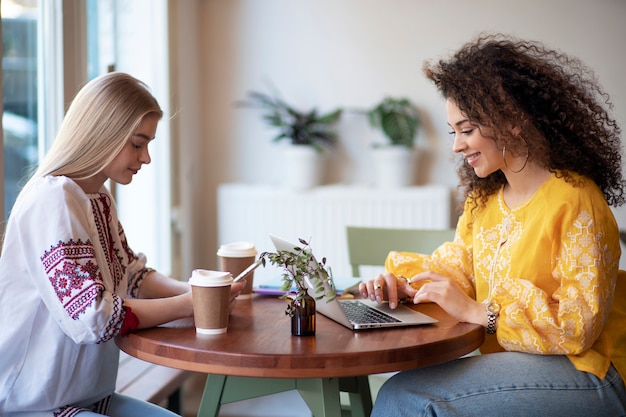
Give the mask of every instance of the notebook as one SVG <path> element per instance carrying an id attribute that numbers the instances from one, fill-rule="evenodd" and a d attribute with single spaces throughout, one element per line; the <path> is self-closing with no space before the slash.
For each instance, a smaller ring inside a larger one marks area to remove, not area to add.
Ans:
<path id="1" fill-rule="evenodd" d="M 429 316 L 402 305 L 392 310 L 386 302 L 380 304 L 367 299 L 349 299 L 328 301 L 324 298 L 317 301 L 316 310 L 325 316 L 348 328 L 356 330 L 395 327 L 430 324 L 438 322 L 437 320 Z M 293 243 L 273 235 L 269 235 L 276 250 L 282 250 L 293 251 L 293 247 L 301 247 L 302 245 Z M 317 291 L 306 279 L 308 294 L 315 298 L 322 294 L 324 290 Z"/>

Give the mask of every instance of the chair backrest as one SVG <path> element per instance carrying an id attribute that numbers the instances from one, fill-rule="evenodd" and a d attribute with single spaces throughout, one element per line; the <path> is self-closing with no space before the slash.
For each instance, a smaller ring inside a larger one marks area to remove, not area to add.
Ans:
<path id="1" fill-rule="evenodd" d="M 384 265 L 386 257 L 390 251 L 405 251 L 417 253 L 430 254 L 439 246 L 446 241 L 453 241 L 455 229 L 443 229 L 439 230 L 423 229 L 403 229 L 347 226 L 347 240 L 349 261 L 352 269 L 352 275 L 356 277 L 360 276 L 360 266 L 377 266 Z"/>

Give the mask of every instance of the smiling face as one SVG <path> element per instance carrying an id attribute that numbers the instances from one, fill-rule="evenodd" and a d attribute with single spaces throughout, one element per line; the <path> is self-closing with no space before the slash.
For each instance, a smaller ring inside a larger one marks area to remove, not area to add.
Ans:
<path id="1" fill-rule="evenodd" d="M 474 171 L 478 177 L 484 178 L 498 170 L 503 170 L 506 168 L 502 154 L 502 149 L 498 149 L 495 141 L 491 138 L 485 137 L 477 125 L 471 123 L 467 117 L 459 108 L 455 102 L 451 100 L 447 100 L 446 106 L 448 123 L 451 129 L 450 133 L 454 135 L 453 151 L 456 153 L 461 153 L 468 164 L 474 168 Z"/>

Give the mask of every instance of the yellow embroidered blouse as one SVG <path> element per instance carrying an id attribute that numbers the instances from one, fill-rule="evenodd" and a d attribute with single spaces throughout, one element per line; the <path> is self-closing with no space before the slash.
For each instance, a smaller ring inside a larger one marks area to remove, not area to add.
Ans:
<path id="1" fill-rule="evenodd" d="M 578 176 L 573 176 L 579 183 L 575 185 L 553 175 L 526 203 L 512 210 L 507 207 L 500 192 L 489 199 L 484 207 L 473 209 L 467 205 L 458 223 L 454 241 L 443 244 L 431 255 L 392 251 L 386 259 L 386 269 L 396 275 L 411 277 L 422 271 L 430 270 L 453 278 L 467 294 L 481 302 L 496 300 L 501 306 L 496 336 L 488 336 L 480 351 L 484 353 L 506 350 L 542 354 L 566 355 L 578 369 L 604 378 L 611 361 L 624 379 L 626 371 L 626 271 L 618 271 L 621 251 L 618 226 L 602 192 L 591 180 Z"/>

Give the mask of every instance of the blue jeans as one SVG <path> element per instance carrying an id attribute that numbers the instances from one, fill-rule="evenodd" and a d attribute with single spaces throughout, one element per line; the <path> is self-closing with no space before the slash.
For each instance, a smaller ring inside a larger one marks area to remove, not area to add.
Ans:
<path id="1" fill-rule="evenodd" d="M 371 417 L 425 416 L 434 417 L 460 416 L 499 417 L 503 416 L 554 417 L 626 417 L 626 391 L 623 380 L 612 366 L 603 381 L 589 373 L 578 371 L 565 356 L 536 355 L 512 352 L 502 352 L 459 359 L 449 363 L 397 373 L 385 383 L 378 394 Z"/>
<path id="2" fill-rule="evenodd" d="M 153 404 L 141 400 L 115 393 L 114 393 L 111 400 L 108 416 L 111 417 L 138 417 L 142 416 L 157 417 L 179 417 L 178 415 L 168 410 Z M 77 414 L 77 417 L 102 417 L 102 414 L 86 411 L 84 411 Z"/>

